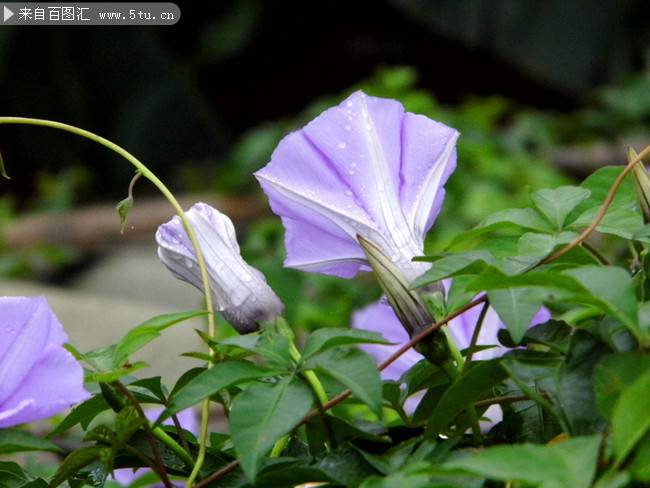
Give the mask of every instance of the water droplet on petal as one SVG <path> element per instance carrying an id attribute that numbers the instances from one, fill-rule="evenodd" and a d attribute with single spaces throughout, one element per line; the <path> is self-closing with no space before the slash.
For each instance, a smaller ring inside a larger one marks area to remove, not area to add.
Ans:
<path id="1" fill-rule="evenodd" d="M 346 105 L 349 107 L 351 107 L 353 104 L 353 102 L 351 101 L 347 101 Z"/>
<path id="2" fill-rule="evenodd" d="M 351 131 L 351 127 L 350 125 L 346 125 L 345 128 L 345 130 L 350 131 Z"/>
<path id="3" fill-rule="evenodd" d="M 242 281 L 248 282 L 252 280 L 252 276 L 250 274 L 246 273 L 241 276 Z"/>
<path id="4" fill-rule="evenodd" d="M 344 194 L 347 196 L 352 196 L 353 194 L 354 193 L 350 190 L 345 190 Z"/>
<path id="5" fill-rule="evenodd" d="M 344 142 L 340 142 L 338 146 L 341 149 L 345 149 L 346 147 L 346 143 Z"/>
<path id="6" fill-rule="evenodd" d="M 347 172 L 351 175 L 352 175 L 356 172 L 354 170 L 350 170 Z"/>

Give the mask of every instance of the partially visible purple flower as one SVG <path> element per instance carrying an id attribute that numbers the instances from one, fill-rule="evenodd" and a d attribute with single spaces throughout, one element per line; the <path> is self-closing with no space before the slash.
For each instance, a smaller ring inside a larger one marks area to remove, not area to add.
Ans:
<path id="1" fill-rule="evenodd" d="M 127 468 L 113 470 L 113 479 L 121 485 L 127 487 L 140 477 L 151 471 L 147 468 L 142 468 L 134 470 Z M 178 413 L 177 417 L 182 428 L 198 436 L 200 426 L 195 413 L 191 407 Z M 146 417 L 151 421 L 155 421 L 164 409 L 161 407 L 148 409 L 145 412 Z M 162 422 L 165 425 L 173 425 L 173 420 L 169 418 Z M 162 487 L 162 484 L 155 484 L 149 488 L 155 488 Z M 175 486 L 182 487 L 185 483 L 175 483 Z"/>
<path id="2" fill-rule="evenodd" d="M 339 105 L 328 109 L 300 130 L 287 135 L 279 144 L 267 165 L 255 174 L 268 197 L 273 211 L 281 217 L 286 230 L 285 240 L 287 252 L 285 266 L 349 278 L 361 270 L 369 271 L 368 262 L 356 238 L 360 234 L 380 247 L 383 253 L 396 263 L 410 282 L 429 267 L 424 263 L 412 262 L 413 257 L 423 254 L 424 236 L 440 211 L 444 195 L 444 184 L 455 167 L 458 131 L 420 115 L 406 112 L 401 104 L 394 100 L 371 97 L 359 91 L 354 93 Z"/>
<path id="3" fill-rule="evenodd" d="M 67 338 L 62 326 L 51 309 L 45 297 L 0 297 L 0 428 L 10 427 L 15 425 L 44 419 L 60 412 L 76 403 L 86 399 L 90 396 L 83 386 L 83 369 L 71 354 L 62 347 Z"/>
<path id="4" fill-rule="evenodd" d="M 408 334 L 402 326 L 398 318 L 391 307 L 381 301 L 369 305 L 353 313 L 352 327 L 379 333 L 396 345 L 367 344 L 362 347 L 380 363 L 386 360 L 400 347 L 409 340 Z M 497 346 L 474 353 L 473 359 L 484 360 L 499 357 L 510 349 L 500 345 L 497 339 L 497 332 L 505 326 L 491 307 L 486 314 L 476 345 L 486 346 L 490 345 Z M 474 307 L 449 322 L 446 326 L 456 346 L 460 350 L 466 349 L 470 345 L 472 334 L 480 313 L 480 307 Z M 382 372 L 382 378 L 386 380 L 398 380 L 410 368 L 424 357 L 411 348 Z M 550 313 L 545 307 L 541 307 L 531 322 L 531 326 L 542 323 L 550 319 Z M 493 423 L 498 422 L 500 418 L 501 412 L 499 407 L 493 405 L 485 414 Z M 406 407 L 407 411 L 413 411 L 420 399 L 416 397 L 416 401 L 407 401 Z"/>
<path id="5" fill-rule="evenodd" d="M 257 330 L 259 321 L 271 320 L 283 312 L 283 304 L 267 283 L 262 273 L 247 264 L 241 256 L 233 224 L 228 217 L 207 204 L 198 203 L 185 213 L 199 241 L 209 275 L 211 292 L 216 305 L 226 319 L 241 333 Z M 158 255 L 165 266 L 178 278 L 191 284 L 203 292 L 203 286 L 195 252 L 180 219 L 175 216 L 172 220 L 160 226 L 157 231 Z"/>

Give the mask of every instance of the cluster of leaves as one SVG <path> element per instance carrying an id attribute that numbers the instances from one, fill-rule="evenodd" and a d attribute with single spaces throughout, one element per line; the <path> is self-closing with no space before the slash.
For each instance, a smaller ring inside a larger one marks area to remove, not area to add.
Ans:
<path id="1" fill-rule="evenodd" d="M 293 486 L 308 482 L 367 488 L 402 486 L 421 487 L 541 486 L 557 488 L 642 486 L 650 482 L 650 313 L 647 252 L 650 228 L 643 223 L 630 177 L 624 180 L 590 243 L 576 241 L 578 234 L 593 222 L 622 167 L 607 167 L 596 172 L 580 185 L 531 192 L 529 207 L 497 211 L 472 229 L 457 235 L 445 251 L 420 258 L 432 262 L 432 267 L 412 285 L 415 289 L 448 278 L 454 279 L 447 300 L 434 310 L 439 319 L 464 309 L 476 295 L 484 293 L 505 324 L 498 341 L 513 350 L 498 359 L 472 360 L 472 346 L 455 362 L 455 373 L 423 359 L 395 381 L 382 381 L 374 359 L 356 346 L 364 343 L 385 344 L 383 337 L 370 332 L 334 327 L 318 329 L 307 337 L 298 353 L 292 328 L 280 319 L 259 333 L 216 340 L 199 332 L 212 353 L 189 353 L 196 358 L 208 360 L 211 367 L 188 370 L 169 391 L 158 377 L 138 379 L 133 374 L 144 364 L 130 361 L 130 356 L 155 339 L 165 329 L 204 312 L 190 312 L 156 317 L 131 330 L 118 344 L 86 353 L 71 350 L 87 367 L 87 381 L 96 388 L 93 397 L 76 407 L 43 441 L 23 430 L 2 430 L 2 453 L 42 450 L 62 455 L 65 433 L 79 425 L 84 432 L 83 444 L 68 452 L 56 472 L 47 477 L 32 476 L 13 462 L 0 463 L 0 485 L 10 487 L 105 486 L 113 469 L 148 467 L 172 478 L 187 479 L 199 450 L 197 439 L 179 426 L 167 427 L 163 421 L 207 399 L 227 413 L 228 431 L 211 433 L 197 487 Z M 476 422 L 492 405 L 500 405 L 504 418 L 483 435 Z M 532 316 L 542 303 L 553 311 L 554 319 L 528 329 Z M 608 236 L 618 244 L 607 257 L 596 250 L 599 240 Z M 157 405 L 162 411 L 156 421 L 147 421 L 142 405 Z M 412 413 L 404 404 L 413 394 L 422 398 Z M 314 374 L 325 392 L 314 386 Z M 145 477 L 132 486 L 145 486 Z"/>

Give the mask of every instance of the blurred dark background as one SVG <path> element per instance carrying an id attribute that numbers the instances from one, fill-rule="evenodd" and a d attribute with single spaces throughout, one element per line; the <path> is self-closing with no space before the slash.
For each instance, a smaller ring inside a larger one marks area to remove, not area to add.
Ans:
<path id="1" fill-rule="evenodd" d="M 224 0 L 217 2 L 181 2 L 182 18 L 176 26 L 159 28 L 61 27 L 43 28 L 0 28 L 0 113 L 56 119 L 98 132 L 126 147 L 180 189 L 193 184 L 208 185 L 217 179 L 219 166 L 241 134 L 263 122 L 291 117 L 323 94 L 337 94 L 372 75 L 378 67 L 401 65 L 413 66 L 418 75 L 417 87 L 430 92 L 440 104 L 456 104 L 471 96 L 500 96 L 537 109 L 567 112 L 581 106 L 597 87 L 621 80 L 644 69 L 650 32 L 647 28 L 650 4 L 642 0 L 410 0 L 306 2 L 302 1 Z M 3 127 L 0 133 L 0 147 L 15 179 L 3 192 L 14 195 L 18 209 L 30 206 L 44 174 L 58 175 L 77 187 L 76 202 L 121 197 L 131 172 L 128 166 L 98 146 L 46 129 Z M 209 178 L 191 176 L 188 165 L 206 172 Z"/>

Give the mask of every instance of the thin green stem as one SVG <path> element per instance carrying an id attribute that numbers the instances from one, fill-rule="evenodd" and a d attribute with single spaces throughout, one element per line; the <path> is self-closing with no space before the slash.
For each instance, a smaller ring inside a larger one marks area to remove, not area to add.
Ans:
<path id="1" fill-rule="evenodd" d="M 119 389 L 122 394 L 128 398 L 138 414 L 145 424 L 145 433 L 153 453 L 156 467 L 155 471 L 159 476 L 162 482 L 166 488 L 173 488 L 173 486 L 169 480 L 163 460 L 159 449 L 153 437 L 149 422 L 144 412 L 140 403 L 129 389 L 119 381 L 113 383 L 117 389 Z"/>
<path id="2" fill-rule="evenodd" d="M 471 338 L 464 366 L 463 371 L 466 371 L 470 364 L 474 355 L 476 346 L 485 317 L 489 308 L 489 303 L 490 302 L 486 301 L 481 309 L 480 313 Z"/>
<path id="3" fill-rule="evenodd" d="M 323 405 L 328 402 L 328 398 L 323 386 L 322 385 L 315 372 L 311 370 L 307 370 L 303 372 L 304 377 L 309 384 L 321 405 Z M 300 353 L 293 342 L 290 342 L 290 355 L 293 361 L 298 364 L 302 361 L 302 357 Z"/>
<path id="4" fill-rule="evenodd" d="M 152 434 L 159 440 L 166 445 L 180 457 L 186 464 L 189 468 L 193 468 L 194 464 L 194 460 L 193 459 L 186 449 L 185 449 L 179 444 L 165 431 L 161 427 L 156 427 L 152 429 Z"/>
<path id="5" fill-rule="evenodd" d="M 126 159 L 146 178 L 154 184 L 169 202 L 181 220 L 195 252 L 203 286 L 206 306 L 208 313 L 208 332 L 211 337 L 216 336 L 216 329 L 210 284 L 204 257 L 195 233 L 180 204 L 164 183 L 139 160 L 129 152 L 111 141 L 89 131 L 67 124 L 48 120 L 18 117 L 0 117 L 0 124 L 16 124 L 42 126 L 69 132 L 93 141 L 108 148 Z M 209 399 L 205 399 L 202 410 L 201 427 L 199 446 L 199 453 L 193 470 L 185 486 L 191 487 L 199 472 L 205 458 L 207 444 L 209 405 Z M 212 362 L 208 361 L 207 367 L 211 368 Z M 212 348 L 208 354 L 213 355 Z"/>
<path id="6" fill-rule="evenodd" d="M 453 341 L 451 334 L 448 328 L 444 328 L 443 330 L 449 346 L 452 357 L 456 363 L 456 367 L 448 367 L 447 372 L 451 377 L 453 382 L 456 382 L 461 376 L 464 370 L 465 362 L 460 352 Z M 476 440 L 479 444 L 483 444 L 483 437 L 480 428 L 479 418 L 474 405 L 468 405 L 466 409 L 470 419 L 471 423 L 472 432 Z M 489 302 L 485 302 L 486 306 Z"/>

